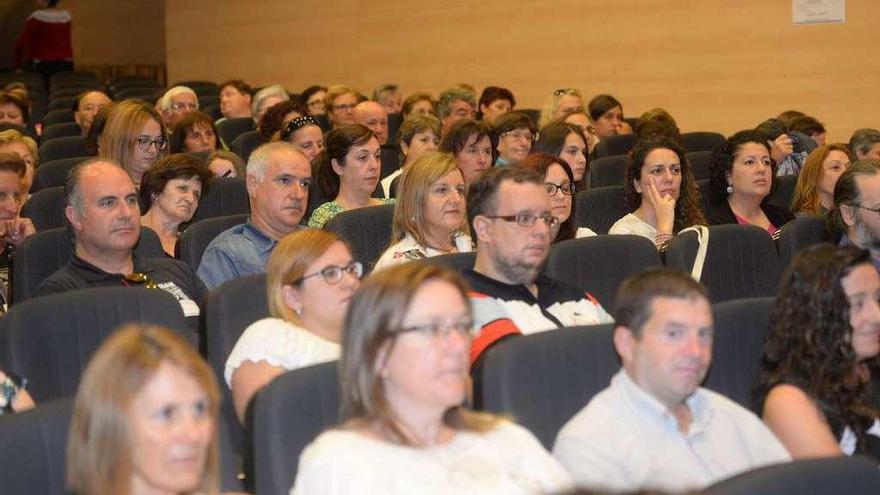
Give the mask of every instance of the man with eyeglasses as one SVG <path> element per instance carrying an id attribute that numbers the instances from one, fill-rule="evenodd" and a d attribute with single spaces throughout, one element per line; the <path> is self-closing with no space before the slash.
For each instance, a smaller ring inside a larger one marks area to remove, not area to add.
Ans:
<path id="1" fill-rule="evenodd" d="M 180 121 L 186 115 L 199 109 L 199 104 L 197 95 L 191 88 L 184 86 L 175 86 L 167 91 L 159 100 L 157 105 L 157 109 L 161 114 L 165 125 L 170 129 Z"/>
<path id="2" fill-rule="evenodd" d="M 578 288 L 540 273 L 550 249 L 553 229 L 558 220 L 553 216 L 543 177 L 533 170 L 513 166 L 491 168 L 469 186 L 467 202 L 467 214 L 477 246 L 474 269 L 463 272 L 473 291 L 471 298 L 475 320 L 475 332 L 471 349 L 471 362 L 475 370 L 479 365 L 479 358 L 490 346 L 511 335 L 528 334 L 552 330 L 562 327 L 610 322 L 612 318 L 593 297 Z"/>
<path id="3" fill-rule="evenodd" d="M 192 327 L 198 328 L 199 307 L 207 293 L 205 287 L 186 264 L 180 261 L 166 258 L 141 259 L 132 253 L 140 237 L 141 231 L 137 190 L 131 178 L 120 165 L 104 159 L 90 159 L 71 169 L 65 188 L 67 203 L 65 214 L 74 235 L 74 253 L 67 264 L 46 279 L 38 286 L 35 295 L 39 296 L 95 287 L 122 286 L 162 289 L 175 297 Z"/>
<path id="4" fill-rule="evenodd" d="M 880 160 L 867 159 L 854 162 L 841 174 L 834 187 L 834 209 L 828 212 L 831 224 L 844 234 L 839 245 L 852 244 L 870 251 L 875 266 L 880 270 Z"/>
<path id="5" fill-rule="evenodd" d="M 498 139 L 496 167 L 517 163 L 522 161 L 530 154 L 537 131 L 536 125 L 528 115 L 520 112 L 507 112 L 496 119 L 494 127 Z"/>
<path id="6" fill-rule="evenodd" d="M 91 127 L 92 122 L 94 118 L 100 110 L 112 102 L 110 98 L 104 93 L 100 91 L 87 91 L 79 94 L 73 108 L 75 121 L 81 129 L 83 136 L 87 135 Z"/>
<path id="7" fill-rule="evenodd" d="M 247 163 L 246 182 L 251 208 L 251 215 L 247 222 L 233 227 L 218 235 L 206 248 L 196 273 L 210 290 L 225 282 L 243 276 L 265 272 L 270 254 L 281 238 L 301 228 L 300 222 L 308 206 L 309 191 L 312 183 L 311 167 L 308 159 L 290 143 L 280 141 L 266 144 L 257 148 L 251 155 Z"/>

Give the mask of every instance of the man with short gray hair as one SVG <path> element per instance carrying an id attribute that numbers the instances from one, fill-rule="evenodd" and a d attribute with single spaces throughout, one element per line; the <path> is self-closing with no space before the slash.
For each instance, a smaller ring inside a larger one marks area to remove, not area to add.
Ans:
<path id="1" fill-rule="evenodd" d="M 197 271 L 198 275 L 207 286 L 212 289 L 229 280 L 248 275 L 264 272 L 270 254 L 282 237 L 300 228 L 300 222 L 308 206 L 308 195 L 312 184 L 311 167 L 308 159 L 292 145 L 286 142 L 272 142 L 259 147 L 251 155 L 247 165 L 246 182 L 251 208 L 251 215 L 247 222 L 228 229 L 216 237 L 206 248 Z"/>
<path id="2" fill-rule="evenodd" d="M 864 128 L 855 131 L 851 137 L 849 143 L 849 147 L 852 160 L 876 159 L 880 159 L 880 130 L 869 128 Z"/>
<path id="3" fill-rule="evenodd" d="M 831 225 L 844 234 L 839 245 L 853 244 L 863 249 L 869 250 L 875 266 L 880 270 L 880 213 L 880 160 L 872 159 L 864 159 L 853 163 L 841 174 L 834 187 L 834 207 L 828 214 Z"/>
<path id="4" fill-rule="evenodd" d="M 439 116 L 443 125 L 442 129 L 444 136 L 456 121 L 467 119 L 475 119 L 476 115 L 476 100 L 473 93 L 461 87 L 454 87 L 447 90 L 440 94 L 437 107 Z"/>
<path id="5" fill-rule="evenodd" d="M 197 95 L 193 89 L 185 86 L 175 86 L 168 90 L 159 100 L 156 106 L 161 115 L 166 126 L 170 129 L 187 115 L 196 111 L 200 108 Z"/>

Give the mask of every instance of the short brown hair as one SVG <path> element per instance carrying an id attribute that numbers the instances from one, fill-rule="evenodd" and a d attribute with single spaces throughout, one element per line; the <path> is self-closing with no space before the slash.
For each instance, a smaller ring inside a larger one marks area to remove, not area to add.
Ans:
<path id="1" fill-rule="evenodd" d="M 130 427 L 127 423 L 127 413 L 135 396 L 139 393 L 164 362 L 184 369 L 200 386 L 208 398 L 207 411 L 214 423 L 214 435 L 210 444 L 199 493 L 214 494 L 218 493 L 218 443 L 216 431 L 218 421 L 220 397 L 214 373 L 191 345 L 172 331 L 162 327 L 149 325 L 130 324 L 123 327 L 106 340 L 91 359 L 83 375 L 77 391 L 67 444 L 67 485 L 73 492 L 94 495 L 129 494 L 133 467 L 132 463 Z"/>
<path id="2" fill-rule="evenodd" d="M 23 159 L 22 159 L 17 155 L 12 153 L 0 152 L 0 171 L 3 171 L 15 173 L 20 178 L 24 178 L 26 171 L 26 165 Z"/>
<path id="3" fill-rule="evenodd" d="M 142 214 L 146 213 L 151 207 L 155 197 L 161 194 L 170 180 L 195 178 L 199 180 L 202 187 L 202 196 L 207 193 L 211 183 L 213 175 L 203 161 L 195 156 L 187 153 L 177 153 L 159 160 L 148 170 L 143 175 L 139 192 L 139 199 Z"/>
<path id="4" fill-rule="evenodd" d="M 29 122 L 30 113 L 29 106 L 30 104 L 26 97 L 26 93 L 14 90 L 8 91 L 0 92 L 0 105 L 5 104 L 12 104 L 18 108 L 22 115 L 22 118 L 25 125 Z"/>
<path id="5" fill-rule="evenodd" d="M 639 339 L 643 326 L 652 316 L 652 304 L 653 300 L 660 297 L 681 299 L 691 299 L 695 298 L 708 300 L 706 289 L 698 282 L 680 270 L 664 268 L 666 269 L 651 269 L 626 279 L 620 287 L 617 293 L 614 306 L 614 317 L 616 325 L 626 327 Z"/>
<path id="6" fill-rule="evenodd" d="M 417 92 L 409 95 L 403 100 L 401 114 L 406 118 L 412 111 L 414 105 L 421 101 L 426 101 L 430 102 L 435 112 L 436 112 L 436 102 L 430 93 L 424 92 Z"/>

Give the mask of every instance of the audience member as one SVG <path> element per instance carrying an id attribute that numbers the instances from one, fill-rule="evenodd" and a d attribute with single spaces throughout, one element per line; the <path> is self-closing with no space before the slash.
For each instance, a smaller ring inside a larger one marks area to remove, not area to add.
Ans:
<path id="1" fill-rule="evenodd" d="M 246 182 L 251 214 L 247 222 L 233 227 L 218 235 L 206 248 L 197 271 L 199 277 L 212 290 L 224 282 L 247 275 L 264 273 L 270 254 L 278 242 L 286 235 L 297 230 L 308 205 L 309 192 L 312 186 L 311 167 L 306 157 L 293 146 L 285 142 L 275 142 L 262 145 L 251 154 L 247 165 Z"/>
<path id="2" fill-rule="evenodd" d="M 161 159 L 144 174 L 139 193 L 140 208 L 143 213 L 140 220 L 141 225 L 151 228 L 157 233 L 168 256 L 174 257 L 178 239 L 183 227 L 191 220 L 198 207 L 201 196 L 206 193 L 209 187 L 212 174 L 199 158 L 187 154 L 179 153 Z"/>
<path id="3" fill-rule="evenodd" d="M 27 380 L 11 373 L 0 370 L 0 416 L 7 414 L 25 411 L 33 408 L 36 404 L 26 389 Z"/>
<path id="4" fill-rule="evenodd" d="M 844 245 L 852 244 L 869 251 L 876 267 L 880 270 L 880 219 L 877 214 L 880 210 L 880 160 L 860 160 L 850 165 L 840 176 L 834 188 L 834 209 L 827 215 L 831 225 L 844 235 L 839 244 Z"/>
<path id="5" fill-rule="evenodd" d="M 636 123 L 634 131 L 637 140 L 645 139 L 658 135 L 672 139 L 679 143 L 682 143 L 681 133 L 676 121 L 670 113 L 662 108 L 654 108 L 645 112 L 641 115 Z"/>
<path id="6" fill-rule="evenodd" d="M 793 194 L 790 210 L 797 216 L 812 215 L 819 215 L 823 216 L 835 206 L 833 197 L 835 184 L 840 176 L 850 164 L 847 145 L 843 144 L 820 145 L 808 155 L 799 174 L 797 184 Z"/>
<path id="7" fill-rule="evenodd" d="M 466 410 L 462 405 L 467 397 L 469 332 L 472 320 L 464 282 L 449 269 L 417 263 L 409 263 L 380 271 L 368 278 L 353 298 L 343 328 L 342 356 L 339 367 L 342 424 L 319 435 L 302 453 L 292 495 L 313 493 L 366 494 L 410 494 L 415 486 L 422 492 L 445 493 L 554 493 L 573 488 L 569 478 L 529 431 L 502 418 Z"/>
<path id="8" fill-rule="evenodd" d="M 691 167 L 680 144 L 668 138 L 656 137 L 637 141 L 628 161 L 624 193 L 629 213 L 612 225 L 608 234 L 625 234 L 642 236 L 653 242 L 663 252 L 672 237 L 684 228 L 707 223 L 702 213 L 700 196 Z"/>
<path id="9" fill-rule="evenodd" d="M 455 123 L 443 137 L 439 146 L 440 151 L 451 153 L 455 156 L 459 168 L 462 172 L 466 188 L 495 162 L 497 150 L 492 141 L 494 136 L 492 128 L 484 122 L 478 122 L 471 119 L 466 119 Z"/>
<path id="10" fill-rule="evenodd" d="M 280 134 L 287 125 L 293 120 L 304 115 L 305 110 L 299 101 L 291 99 L 278 102 L 267 109 L 260 118 L 256 127 L 259 133 L 261 141 L 264 143 L 281 140 Z"/>
<path id="11" fill-rule="evenodd" d="M 571 112 L 585 110 L 583 94 L 578 89 L 572 88 L 562 88 L 554 91 L 551 98 L 542 110 L 539 126 L 543 127 Z"/>
<path id="12" fill-rule="evenodd" d="M 560 158 L 547 153 L 536 153 L 527 157 L 520 165 L 524 168 L 534 170 L 544 177 L 544 185 L 551 202 L 551 212 L 557 221 L 551 232 L 552 243 L 570 239 L 597 235 L 591 229 L 584 227 L 577 227 L 572 209 L 572 198 L 575 191 L 574 176 L 568 164 Z"/>
<path id="13" fill-rule="evenodd" d="M 380 145 L 385 145 L 388 140 L 388 114 L 383 106 L 376 102 L 368 100 L 360 103 L 355 106 L 353 116 L 354 123 L 360 124 L 370 129 L 375 135 Z"/>
<path id="14" fill-rule="evenodd" d="M 552 451 L 579 485 L 589 488 L 623 491 L 647 488 L 677 491 L 700 489 L 720 480 L 765 465 L 788 461 L 790 457 L 783 446 L 754 414 L 724 396 L 699 387 L 711 364 L 713 340 L 713 316 L 705 289 L 688 275 L 678 271 L 654 269 L 632 277 L 620 287 L 615 304 L 614 346 L 621 359 L 622 369 L 612 378 L 609 387 L 599 393 L 559 431 Z"/>
<path id="15" fill-rule="evenodd" d="M 442 125 L 442 131 L 444 135 L 456 121 L 466 119 L 474 119 L 476 115 L 476 102 L 473 92 L 460 87 L 454 87 L 441 92 L 437 105 L 437 109 Z"/>
<path id="16" fill-rule="evenodd" d="M 338 359 L 343 322 L 350 298 L 359 286 L 363 270 L 362 263 L 353 260 L 350 248 L 342 239 L 330 232 L 319 229 L 306 229 L 284 236 L 270 256 L 267 267 L 267 291 L 270 316 L 253 323 L 242 334 L 226 361 L 224 376 L 232 392 L 232 398 L 238 418 L 244 423 L 248 405 L 256 392 L 284 372 Z"/>
<path id="17" fill-rule="evenodd" d="M 220 110 L 223 117 L 221 120 L 225 119 L 240 118 L 252 118 L 252 112 L 251 106 L 252 102 L 252 88 L 242 80 L 234 79 L 222 83 L 219 87 Z"/>
<path id="18" fill-rule="evenodd" d="M 197 152 L 213 152 L 219 148 L 219 139 L 216 127 L 212 118 L 208 115 L 200 111 L 196 111 L 184 116 L 172 129 L 170 140 L 170 153 Z"/>
<path id="19" fill-rule="evenodd" d="M 399 194 L 395 207 L 392 228 L 391 244 L 380 257 L 375 266 L 376 270 L 393 265 L 443 254 L 472 251 L 472 242 L 468 232 L 465 216 L 465 188 L 462 175 L 452 154 L 430 151 L 419 158 L 405 169 L 401 178 Z"/>
<path id="20" fill-rule="evenodd" d="M 67 200 L 65 214 L 73 231 L 74 252 L 71 261 L 39 284 L 36 291 L 37 296 L 95 287 L 113 286 L 142 287 L 160 289 L 172 295 L 179 303 L 191 325 L 196 326 L 201 304 L 206 293 L 205 287 L 186 264 L 174 259 L 139 258 L 132 253 L 140 237 L 140 214 L 136 187 L 130 177 L 117 164 L 101 159 L 90 159 L 71 169 L 65 189 Z"/>
<path id="21" fill-rule="evenodd" d="M 579 128 L 587 145 L 588 153 L 588 157 L 593 151 L 593 150 L 600 140 L 597 135 L 595 127 L 592 124 L 589 116 L 585 109 L 575 109 L 565 114 L 554 122 L 562 122 L 574 125 Z"/>
<path id="22" fill-rule="evenodd" d="M 325 99 L 327 88 L 323 86 L 314 85 L 301 92 L 300 99 L 305 106 L 308 115 L 315 117 L 325 115 L 326 111 L 324 99 Z"/>
<path id="23" fill-rule="evenodd" d="M 30 111 L 29 106 L 29 102 L 19 94 L 15 92 L 4 91 L 6 92 L 0 92 L 0 124 L 11 124 L 25 128 L 28 124 Z"/>
<path id="24" fill-rule="evenodd" d="M 68 11 L 57 8 L 58 0 L 38 0 L 36 3 L 38 8 L 28 17 L 22 30 L 15 43 L 13 55 L 13 64 L 16 69 L 32 69 L 41 74 L 47 82 L 53 73 L 73 70 L 73 52 L 71 40 L 71 15 Z"/>
<path id="25" fill-rule="evenodd" d="M 428 153 L 438 149 L 441 124 L 439 120 L 431 114 L 422 115 L 416 114 L 405 120 L 401 125 L 397 134 L 398 145 L 400 150 L 400 167 L 380 181 L 384 197 L 392 198 L 397 196 L 397 183 L 402 172 L 418 159 Z"/>
<path id="26" fill-rule="evenodd" d="M 508 112 L 495 120 L 494 131 L 498 137 L 497 147 L 498 155 L 495 165 L 500 166 L 515 164 L 525 159 L 531 151 L 537 132 L 534 122 L 528 115 L 520 112 Z"/>
<path id="27" fill-rule="evenodd" d="M 617 99 L 610 95 L 606 94 L 600 94 L 591 99 L 588 105 L 588 111 L 597 135 L 600 140 L 612 136 L 620 134 L 624 134 L 623 129 L 625 124 L 622 104 Z"/>
<path id="28" fill-rule="evenodd" d="M 385 84 L 376 88 L 373 93 L 373 100 L 381 105 L 385 110 L 387 114 L 394 114 L 401 113 L 402 107 L 402 95 L 398 86 L 394 84 Z"/>
<path id="29" fill-rule="evenodd" d="M 313 117 L 307 116 L 300 116 L 289 121 L 284 128 L 279 137 L 281 141 L 285 141 L 290 143 L 307 157 L 310 163 L 317 157 L 324 148 L 323 134 L 319 124 Z"/>
<path id="30" fill-rule="evenodd" d="M 498 117 L 513 110 L 516 104 L 515 99 L 510 89 L 493 86 L 486 86 L 483 91 L 478 103 L 477 119 L 492 125 Z"/>
<path id="31" fill-rule="evenodd" d="M 81 133 L 83 136 L 87 135 L 95 117 L 100 110 L 110 104 L 112 101 L 106 94 L 100 91 L 86 91 L 79 94 L 73 106 L 74 116 L 75 121 L 81 129 Z"/>
<path id="32" fill-rule="evenodd" d="M 224 150 L 216 150 L 206 158 L 205 163 L 214 176 L 219 178 L 230 177 L 244 177 L 246 173 L 244 161 L 236 154 L 232 152 Z"/>
<path id="33" fill-rule="evenodd" d="M 823 124 L 813 117 L 807 116 L 802 116 L 793 119 L 787 126 L 788 130 L 799 132 L 811 138 L 818 146 L 822 146 L 826 144 L 826 130 Z"/>
<path id="34" fill-rule="evenodd" d="M 795 217 L 787 209 L 770 204 L 767 200 L 776 171 L 776 165 L 770 155 L 770 147 L 764 135 L 756 131 L 746 130 L 736 133 L 727 139 L 723 147 L 715 153 L 710 171 L 710 195 L 715 208 L 706 218 L 711 225 L 726 224 L 749 224 L 759 226 L 775 236 L 779 228 Z"/>
<path id="35" fill-rule="evenodd" d="M 863 128 L 855 131 L 852 135 L 849 142 L 850 155 L 852 160 L 876 159 L 880 159 L 880 131 L 868 128 Z"/>
<path id="36" fill-rule="evenodd" d="M 401 112 L 404 120 L 410 118 L 414 113 L 424 115 L 431 114 L 436 116 L 437 114 L 436 106 L 437 104 L 430 93 L 422 92 L 418 92 L 407 96 L 403 103 Z"/>
<path id="37" fill-rule="evenodd" d="M 199 110 L 199 106 L 198 97 L 194 90 L 185 86 L 175 86 L 168 90 L 159 100 L 157 104 L 157 109 L 161 113 L 164 124 L 168 128 L 172 128 L 184 117 L 188 114 Z"/>
<path id="38" fill-rule="evenodd" d="M 10 275 L 10 270 L 16 247 L 25 239 L 36 232 L 31 219 L 19 217 L 19 212 L 24 199 L 22 182 L 26 172 L 26 165 L 21 158 L 12 153 L 0 152 L 0 314 L 4 313 L 9 303 Z M 2 386 L 2 379 L 0 379 L 0 386 Z"/>
<path id="39" fill-rule="evenodd" d="M 768 119 L 757 126 L 755 130 L 765 136 L 771 151 L 771 157 L 776 161 L 776 174 L 781 175 L 789 175 L 798 174 L 808 154 L 816 147 L 816 143 L 805 134 L 786 128 L 780 119 Z"/>
<path id="40" fill-rule="evenodd" d="M 252 98 L 251 105 L 251 114 L 258 130 L 261 119 L 268 109 L 279 103 L 290 100 L 290 96 L 282 86 L 277 84 L 265 87 L 255 93 Z"/>
<path id="41" fill-rule="evenodd" d="M 74 404 L 67 445 L 66 466 L 67 488 L 78 494 L 124 494 L 165 493 L 215 495 L 219 494 L 219 443 L 217 435 L 220 396 L 212 370 L 190 345 L 170 330 L 156 326 L 128 324 L 108 338 L 91 359 L 80 381 Z"/>
<path id="42" fill-rule="evenodd" d="M 867 251 L 853 246 L 839 247 L 821 243 L 801 251 L 784 274 L 764 351 L 761 390 L 764 394 L 762 408 L 763 418 L 795 459 L 861 454 L 871 456 L 875 463 L 880 461 L 880 410 L 876 396 L 872 397 L 871 382 L 878 380 L 877 356 L 880 351 L 880 278 Z"/>
<path id="43" fill-rule="evenodd" d="M 532 151 L 536 153 L 546 153 L 564 160 L 573 174 L 573 180 L 576 190 L 585 190 L 589 188 L 589 173 L 588 148 L 582 131 L 576 125 L 562 122 L 554 122 L 542 128 L 534 145 Z"/>
<path id="44" fill-rule="evenodd" d="M 354 115 L 354 109 L 359 102 L 357 90 L 347 86 L 341 85 L 329 86 L 325 98 L 325 105 L 327 118 L 332 127 L 335 128 L 341 125 L 355 124 Z"/>
<path id="45" fill-rule="evenodd" d="M 343 211 L 365 207 L 393 203 L 393 199 L 380 199 L 371 197 L 379 181 L 381 155 L 380 146 L 373 132 L 362 125 L 342 125 L 326 134 L 325 149 L 315 160 L 316 180 L 323 198 L 334 198 L 320 205 L 313 213 L 308 223 L 309 227 L 322 228 L 326 222 Z"/>
<path id="46" fill-rule="evenodd" d="M 549 252 L 552 233 L 558 221 L 551 211 L 551 205 L 543 177 L 535 171 L 517 167 L 495 167 L 486 172 L 469 186 L 467 201 L 467 215 L 477 247 L 474 268 L 464 273 L 474 293 L 470 301 L 474 307 L 476 335 L 471 348 L 472 363 L 495 342 L 510 335 L 535 333 L 567 326 L 585 325 L 609 322 L 611 318 L 594 298 L 575 287 L 542 274 L 541 270 Z"/>
<path id="47" fill-rule="evenodd" d="M 153 164 L 164 156 L 168 144 L 166 129 L 159 113 L 149 104 L 136 100 L 125 100 L 110 106 L 98 142 L 99 157 L 112 163 L 119 164 L 128 172 L 137 187 L 140 183 L 142 176 Z"/>
<path id="48" fill-rule="evenodd" d="M 15 155 L 22 159 L 26 166 L 25 172 L 21 179 L 21 193 L 23 201 L 27 199 L 35 176 L 35 171 L 39 164 L 39 156 L 37 143 L 31 138 L 14 129 L 8 129 L 4 131 L 0 131 L 0 153 L 10 153 Z"/>
<path id="49" fill-rule="evenodd" d="M 787 128 L 795 118 L 807 116 L 803 112 L 796 110 L 788 110 L 779 114 L 776 118 L 782 121 Z"/>

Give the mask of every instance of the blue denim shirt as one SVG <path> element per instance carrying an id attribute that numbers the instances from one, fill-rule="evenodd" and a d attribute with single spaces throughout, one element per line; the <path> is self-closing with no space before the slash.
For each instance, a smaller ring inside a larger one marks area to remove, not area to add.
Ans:
<path id="1" fill-rule="evenodd" d="M 225 282 L 243 276 L 265 272 L 268 259 L 277 242 L 258 230 L 249 219 L 246 223 L 235 226 L 219 234 L 206 248 L 197 270 L 197 274 L 209 289 L 213 289 Z"/>

